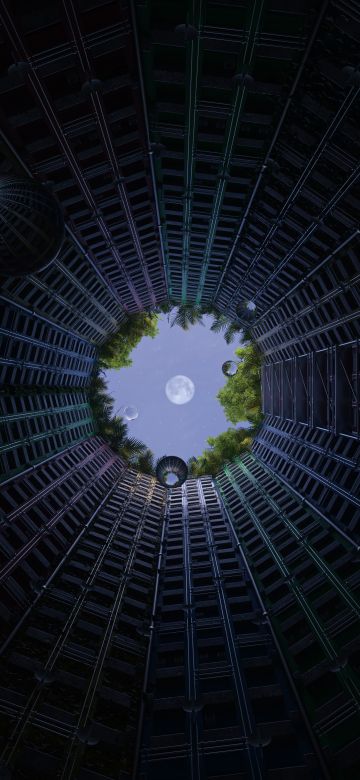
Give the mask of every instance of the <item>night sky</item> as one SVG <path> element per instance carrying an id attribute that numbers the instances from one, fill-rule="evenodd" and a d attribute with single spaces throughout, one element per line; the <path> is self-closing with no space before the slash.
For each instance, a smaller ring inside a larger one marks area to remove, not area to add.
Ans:
<path id="1" fill-rule="evenodd" d="M 232 345 L 227 345 L 222 334 L 216 334 L 210 331 L 211 317 L 204 317 L 205 326 L 199 325 L 192 326 L 189 331 L 183 331 L 179 326 L 170 327 L 166 315 L 161 315 L 158 335 L 155 339 L 143 338 L 132 354 L 133 365 L 128 368 L 107 371 L 108 391 L 115 400 L 114 412 L 124 405 L 135 405 L 139 412 L 138 418 L 128 423 L 128 434 L 144 441 L 152 450 L 155 456 L 176 455 L 186 460 L 193 455 L 197 456 L 208 446 L 206 440 L 208 436 L 219 434 L 232 425 L 225 418 L 222 407 L 216 397 L 217 391 L 227 382 L 221 371 L 222 362 L 234 358 L 234 351 L 240 342 L 235 339 Z M 189 377 L 195 385 L 195 394 L 191 401 L 182 405 L 172 404 L 165 395 L 165 383 L 172 377 L 179 374 Z"/>

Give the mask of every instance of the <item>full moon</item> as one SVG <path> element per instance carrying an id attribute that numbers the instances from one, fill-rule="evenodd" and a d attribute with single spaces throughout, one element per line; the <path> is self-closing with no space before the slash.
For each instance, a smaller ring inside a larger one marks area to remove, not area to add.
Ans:
<path id="1" fill-rule="evenodd" d="M 181 375 L 176 375 L 169 380 L 166 384 L 165 390 L 167 398 L 174 404 L 181 405 L 189 402 L 193 397 L 195 390 L 194 383 L 188 377 Z"/>

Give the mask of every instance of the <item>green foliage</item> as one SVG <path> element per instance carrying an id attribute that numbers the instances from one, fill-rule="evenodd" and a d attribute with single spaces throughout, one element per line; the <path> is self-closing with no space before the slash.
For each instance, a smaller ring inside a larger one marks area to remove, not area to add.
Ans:
<path id="1" fill-rule="evenodd" d="M 188 330 L 192 325 L 197 324 L 203 324 L 202 318 L 204 313 L 203 309 L 195 305 L 189 304 L 183 304 L 179 305 L 176 311 L 172 316 L 171 321 L 171 326 L 178 325 L 184 330 Z"/>
<path id="2" fill-rule="evenodd" d="M 106 382 L 98 371 L 93 377 L 89 392 L 89 400 L 93 416 L 96 431 L 109 445 L 115 452 L 132 466 L 140 471 L 150 474 L 155 472 L 151 468 L 151 457 L 153 458 L 151 451 L 147 449 L 146 445 L 134 438 L 128 436 L 128 428 L 121 416 L 112 416 L 114 400 L 107 392 L 107 387 Z"/>
<path id="3" fill-rule="evenodd" d="M 205 450 L 198 458 L 188 461 L 189 474 L 194 477 L 199 477 L 208 474 L 215 476 L 226 462 L 231 461 L 238 456 L 250 448 L 253 436 L 252 429 L 240 429 L 230 428 L 216 437 L 209 437 L 207 440 L 211 448 Z"/>
<path id="4" fill-rule="evenodd" d="M 212 316 L 213 320 L 211 330 L 223 334 L 227 343 L 231 343 L 237 334 L 244 342 L 251 338 L 250 332 L 213 307 L 200 307 L 193 304 L 183 304 L 177 307 L 176 312 L 172 312 L 173 303 L 166 301 L 157 306 L 154 312 L 143 312 L 132 315 L 122 324 L 116 334 L 112 335 L 99 350 L 98 370 L 93 378 L 90 390 L 90 402 L 97 432 L 107 441 L 112 448 L 134 468 L 143 473 L 154 475 L 156 466 L 153 454 L 143 443 L 128 436 L 127 426 L 121 417 L 113 417 L 113 399 L 108 395 L 106 382 L 100 375 L 101 368 L 119 368 L 131 365 L 131 352 L 145 335 L 153 339 L 158 334 L 158 320 L 161 313 L 171 315 L 171 325 L 178 325 L 187 331 L 193 324 L 203 324 L 203 316 L 207 314 Z M 227 419 L 234 424 L 241 420 L 247 419 L 256 426 L 261 420 L 260 377 L 260 355 L 254 345 L 250 343 L 235 350 L 235 354 L 243 360 L 235 376 L 229 377 L 225 386 L 218 392 L 218 398 L 224 408 Z M 207 441 L 210 446 L 197 459 L 191 458 L 188 464 L 190 476 L 200 476 L 206 474 L 216 475 L 225 462 L 232 460 L 250 447 L 255 430 L 254 426 L 250 429 L 239 429 L 231 428 L 216 437 L 209 437 Z"/>
<path id="5" fill-rule="evenodd" d="M 171 322 L 171 326 L 176 325 L 180 326 L 184 330 L 188 330 L 193 324 L 203 324 L 203 316 L 207 314 L 213 317 L 213 321 L 210 329 L 214 332 L 218 333 L 222 332 L 226 343 L 231 343 L 236 335 L 243 336 L 243 327 L 239 324 L 235 323 L 225 314 L 220 312 L 212 306 L 198 306 L 194 304 L 182 304 L 177 307 L 176 312 L 172 314 Z"/>
<path id="6" fill-rule="evenodd" d="M 155 306 L 154 311 L 157 313 L 168 313 L 172 311 L 174 304 L 169 300 L 171 299 L 165 299 L 165 300 L 159 303 Z"/>
<path id="7" fill-rule="evenodd" d="M 154 460 L 152 452 L 143 443 L 136 439 L 128 436 L 128 427 L 121 417 L 113 415 L 114 400 L 107 392 L 107 385 L 100 373 L 102 369 L 118 369 L 133 364 L 130 356 L 133 350 L 145 335 L 153 339 L 158 333 L 159 312 L 167 309 L 166 301 L 162 306 L 157 307 L 157 313 L 142 312 L 131 315 L 128 319 L 122 322 L 117 332 L 111 336 L 99 349 L 98 357 L 97 372 L 93 377 L 89 395 L 95 426 L 98 433 L 113 449 L 118 454 L 134 468 L 144 473 L 154 474 Z"/>
<path id="8" fill-rule="evenodd" d="M 250 343 L 236 349 L 235 354 L 241 361 L 236 374 L 228 378 L 226 384 L 219 392 L 217 396 L 224 409 L 227 419 L 234 424 L 246 419 L 253 424 L 251 428 L 242 429 L 230 428 L 216 437 L 211 437 L 207 439 L 210 448 L 205 450 L 197 459 L 191 459 L 188 463 L 190 476 L 198 477 L 207 474 L 215 476 L 225 463 L 233 460 L 250 448 L 257 427 L 262 420 L 261 405 L 260 374 L 261 364 L 260 354 L 255 345 Z M 219 332 L 228 326 L 222 314 L 216 322 L 213 329 Z"/>
<path id="9" fill-rule="evenodd" d="M 99 349 L 99 367 L 117 369 L 123 367 L 129 366 L 133 363 L 130 357 L 131 353 L 145 335 L 153 339 L 158 334 L 158 321 L 159 315 L 156 313 L 140 312 L 130 316 L 127 320 L 121 323 L 119 330 L 108 339 Z"/>
<path id="10" fill-rule="evenodd" d="M 107 392 L 107 383 L 98 370 L 93 376 L 89 390 L 89 400 L 97 432 L 101 433 L 106 427 L 111 417 L 114 400 Z"/>
<path id="11" fill-rule="evenodd" d="M 241 326 L 233 322 L 226 314 L 218 312 L 215 308 L 210 312 L 213 317 L 213 322 L 210 328 L 213 332 L 222 332 L 225 340 L 228 345 L 233 341 L 235 336 L 239 335 L 239 337 L 243 336 L 243 331 Z"/>
<path id="12" fill-rule="evenodd" d="M 139 454 L 136 460 L 132 464 L 133 468 L 134 468 L 142 473 L 154 476 L 155 472 L 155 462 L 154 455 L 149 448 L 145 448 L 143 452 Z"/>
<path id="13" fill-rule="evenodd" d="M 259 352 L 254 344 L 251 343 L 235 350 L 235 355 L 242 360 L 235 375 L 228 378 L 224 387 L 218 392 L 217 397 L 224 409 L 226 417 L 231 423 L 235 424 L 240 421 L 246 419 L 256 425 L 260 423 L 262 418 L 261 405 L 260 373 L 261 365 L 261 360 Z"/>

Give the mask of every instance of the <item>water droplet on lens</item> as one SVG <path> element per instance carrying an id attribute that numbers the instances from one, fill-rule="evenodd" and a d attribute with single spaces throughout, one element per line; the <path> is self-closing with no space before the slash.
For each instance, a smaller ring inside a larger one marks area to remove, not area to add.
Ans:
<path id="1" fill-rule="evenodd" d="M 236 362 L 230 360 L 223 363 L 222 367 L 222 371 L 224 375 L 228 377 L 233 376 L 236 374 L 238 366 Z"/>
<path id="2" fill-rule="evenodd" d="M 139 412 L 135 406 L 132 406 L 128 405 L 130 406 L 125 406 L 123 412 L 123 416 L 125 420 L 130 421 L 135 419 L 139 416 Z"/>

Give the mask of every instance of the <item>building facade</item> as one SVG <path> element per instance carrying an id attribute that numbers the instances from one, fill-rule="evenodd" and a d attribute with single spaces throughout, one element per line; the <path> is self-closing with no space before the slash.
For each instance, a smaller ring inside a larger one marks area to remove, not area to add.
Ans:
<path id="1" fill-rule="evenodd" d="M 352 0 L 299 0 L 291 9 L 279 0 L 158 2 L 105 0 L 10 2 L 0 3 L 0 176 L 29 176 L 52 190 L 64 213 L 65 239 L 57 260 L 36 274 L 0 277 L 0 582 L 1 600 L 0 777 L 16 780 L 138 780 L 357 779 L 360 774 L 359 704 L 360 692 L 359 573 L 360 465 L 359 424 L 360 261 L 359 256 L 359 12 Z M 133 472 L 98 435 L 89 402 L 89 388 L 99 349 L 130 313 L 152 309 L 164 302 L 214 308 L 250 331 L 262 354 L 263 420 L 250 453 L 223 468 L 216 478 L 189 479 L 182 487 L 165 491 L 155 479 Z"/>

